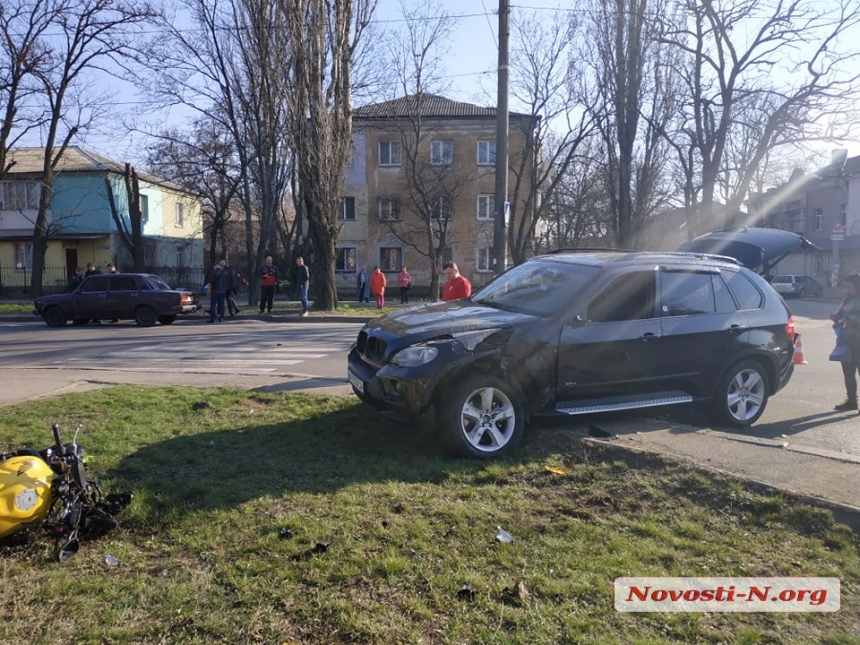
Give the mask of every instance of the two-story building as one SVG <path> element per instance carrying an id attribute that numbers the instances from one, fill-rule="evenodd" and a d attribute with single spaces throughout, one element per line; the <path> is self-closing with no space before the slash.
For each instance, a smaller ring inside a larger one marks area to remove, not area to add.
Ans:
<path id="1" fill-rule="evenodd" d="M 762 225 L 792 231 L 802 235 L 818 247 L 818 251 L 797 251 L 778 263 L 778 273 L 795 273 L 812 275 L 833 286 L 847 273 L 860 271 L 860 157 L 847 158 L 845 151 L 834 151 L 830 164 L 808 174 L 796 169 L 787 183 L 764 193 L 752 195 L 749 201 L 750 210 Z"/>
<path id="2" fill-rule="evenodd" d="M 124 165 L 79 147 L 69 147 L 64 152 L 56 168 L 48 220 L 49 240 L 45 262 L 44 287 L 47 291 L 64 289 L 76 268 L 91 262 L 103 269 L 106 263 L 113 261 L 121 270 L 131 265 L 130 255 L 123 243 L 112 214 L 105 180 L 110 183 L 116 210 L 126 229 L 130 231 L 129 202 L 124 179 Z M 203 261 L 201 199 L 177 185 L 138 171 L 144 242 L 144 254 L 147 270 L 158 271 L 162 268 L 202 267 Z M 0 278 L 5 288 L 27 288 L 32 268 L 33 234 L 42 186 L 43 148 L 18 148 L 10 151 L 9 160 L 15 162 L 0 184 Z"/>
<path id="3" fill-rule="evenodd" d="M 493 277 L 493 229 L 495 216 L 496 109 L 456 101 L 425 93 L 356 108 L 353 115 L 353 154 L 346 173 L 336 269 L 339 288 L 349 292 L 361 267 L 381 266 L 391 283 L 403 264 L 409 268 L 415 287 L 427 289 L 431 282 L 431 265 L 427 251 L 432 243 L 440 249 L 439 264 L 452 260 L 476 287 Z M 527 171 L 532 163 L 527 135 L 534 130 L 534 116 L 510 113 L 509 158 L 513 168 L 525 157 Z M 531 185 L 521 183 L 518 212 L 522 212 Z M 509 195 L 513 195 L 514 172 L 508 174 Z"/>

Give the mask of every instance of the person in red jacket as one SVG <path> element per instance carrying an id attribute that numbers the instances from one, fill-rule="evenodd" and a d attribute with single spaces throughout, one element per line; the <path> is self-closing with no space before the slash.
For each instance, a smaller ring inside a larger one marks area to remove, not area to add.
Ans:
<path id="1" fill-rule="evenodd" d="M 384 298 L 385 288 L 387 283 L 385 275 L 382 272 L 379 266 L 376 266 L 373 273 L 370 278 L 370 287 L 372 294 L 376 297 L 377 307 L 381 309 L 384 305 Z"/>
<path id="2" fill-rule="evenodd" d="M 459 272 L 457 264 L 453 262 L 448 262 L 443 267 L 443 272 L 446 277 L 446 282 L 443 286 L 443 290 L 442 301 L 450 301 L 468 298 L 471 294 L 471 283 L 464 277 Z"/>

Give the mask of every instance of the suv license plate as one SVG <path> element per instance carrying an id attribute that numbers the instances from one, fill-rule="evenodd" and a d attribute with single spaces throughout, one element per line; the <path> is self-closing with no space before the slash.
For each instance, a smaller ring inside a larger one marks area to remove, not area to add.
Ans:
<path id="1" fill-rule="evenodd" d="M 350 371 L 348 371 L 348 380 L 359 392 L 364 393 L 364 384 L 362 380 L 361 380 Z"/>

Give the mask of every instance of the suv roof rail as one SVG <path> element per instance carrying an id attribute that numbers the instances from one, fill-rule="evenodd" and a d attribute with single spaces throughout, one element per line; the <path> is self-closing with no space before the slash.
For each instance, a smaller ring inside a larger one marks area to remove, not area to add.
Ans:
<path id="1" fill-rule="evenodd" d="M 740 266 L 743 266 L 741 262 L 735 258 L 723 255 L 697 252 L 675 251 L 633 251 L 629 255 L 621 259 L 634 258 L 641 255 L 659 255 L 675 257 L 692 257 L 704 259 L 710 259 L 723 261 Z"/>
<path id="2" fill-rule="evenodd" d="M 543 255 L 549 255 L 563 253 L 579 252 L 588 253 L 600 252 L 605 253 L 631 253 L 636 252 L 632 249 L 622 249 L 602 247 L 574 247 L 572 248 L 559 248 L 548 251 Z"/>

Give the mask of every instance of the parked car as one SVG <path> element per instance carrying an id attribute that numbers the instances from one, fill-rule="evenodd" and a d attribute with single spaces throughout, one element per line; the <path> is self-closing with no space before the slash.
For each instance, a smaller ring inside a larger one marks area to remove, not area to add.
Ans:
<path id="1" fill-rule="evenodd" d="M 574 415 L 697 402 L 706 404 L 717 424 L 744 427 L 758 420 L 771 397 L 788 384 L 793 372 L 794 327 L 788 306 L 763 278 L 731 259 L 700 254 L 645 252 L 561 252 L 533 258 L 503 273 L 466 300 L 413 306 L 370 321 L 361 329 L 348 357 L 348 378 L 356 395 L 390 416 L 409 419 L 426 415 L 435 421 L 445 445 L 461 455 L 486 458 L 502 454 L 520 441 L 526 420 L 537 415 Z"/>
<path id="2" fill-rule="evenodd" d="M 173 289 L 157 276 L 148 274 L 128 273 L 90 275 L 73 292 L 40 297 L 35 300 L 34 314 L 41 316 L 50 327 L 62 327 L 70 320 L 76 325 L 87 325 L 91 320 L 108 319 L 134 319 L 139 326 L 149 327 L 159 322 L 166 325 L 174 322 L 179 314 L 193 313 L 200 308 L 195 295 L 189 291 Z"/>
<path id="3" fill-rule="evenodd" d="M 776 275 L 771 279 L 770 283 L 776 291 L 784 296 L 795 296 L 801 298 L 806 296 L 819 297 L 823 295 L 824 291 L 823 285 L 810 276 L 806 275 Z"/>

